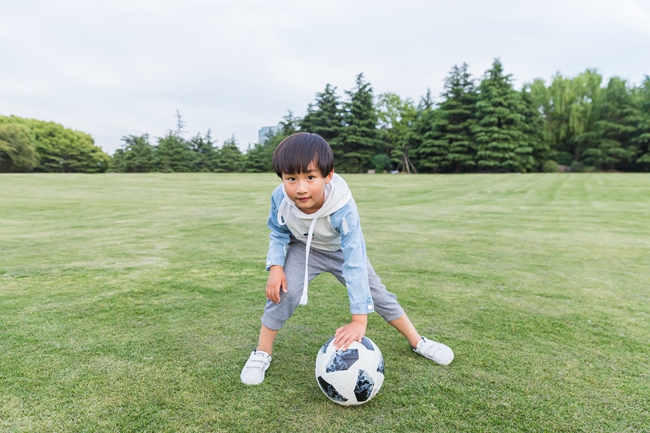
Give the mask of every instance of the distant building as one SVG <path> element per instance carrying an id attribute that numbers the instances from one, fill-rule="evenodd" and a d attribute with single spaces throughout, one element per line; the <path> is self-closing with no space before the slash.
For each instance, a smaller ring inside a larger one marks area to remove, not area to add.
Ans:
<path id="1" fill-rule="evenodd" d="M 275 126 L 268 126 L 262 127 L 259 129 L 258 136 L 258 143 L 263 144 L 267 140 L 269 135 L 273 135 L 277 133 L 280 129 L 280 128 L 279 124 Z"/>

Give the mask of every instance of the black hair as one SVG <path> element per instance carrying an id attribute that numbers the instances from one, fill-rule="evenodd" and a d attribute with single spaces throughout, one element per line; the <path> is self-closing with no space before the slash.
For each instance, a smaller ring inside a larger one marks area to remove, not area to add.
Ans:
<path id="1" fill-rule="evenodd" d="M 282 140 L 275 150 L 272 157 L 272 165 L 277 175 L 281 178 L 283 173 L 288 174 L 302 173 L 307 172 L 309 165 L 313 162 L 324 178 L 334 169 L 334 160 L 333 153 L 327 141 L 318 134 L 305 132 L 299 132 L 291 135 Z"/>

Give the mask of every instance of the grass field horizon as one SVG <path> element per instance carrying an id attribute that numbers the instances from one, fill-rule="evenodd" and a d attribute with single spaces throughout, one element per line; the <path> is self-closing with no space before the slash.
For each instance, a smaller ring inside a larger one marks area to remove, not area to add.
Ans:
<path id="1" fill-rule="evenodd" d="M 268 198 L 280 180 L 273 174 L 16 174 L 0 174 L 0 432 L 198 432 L 303 431 L 650 432 L 650 175 L 604 173 L 469 175 L 345 175 L 359 208 L 369 259 L 389 290 L 395 293 L 421 334 L 450 344 L 457 356 L 451 366 L 439 367 L 412 352 L 403 338 L 376 314 L 370 315 L 367 335 L 381 348 L 386 364 L 386 381 L 375 399 L 360 407 L 346 408 L 330 403 L 317 386 L 313 370 L 317 349 L 350 317 L 346 291 L 331 275 L 321 275 L 310 284 L 310 304 L 300 308 L 279 335 L 265 383 L 251 388 L 239 382 L 240 369 L 256 343 L 265 298 Z"/>

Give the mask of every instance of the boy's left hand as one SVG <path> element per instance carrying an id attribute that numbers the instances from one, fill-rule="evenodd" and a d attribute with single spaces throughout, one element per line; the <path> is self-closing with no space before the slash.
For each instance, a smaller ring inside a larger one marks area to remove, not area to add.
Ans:
<path id="1" fill-rule="evenodd" d="M 352 315 L 352 322 L 337 329 L 335 335 L 334 346 L 339 350 L 345 351 L 353 341 L 361 342 L 366 332 L 367 320 L 367 315 Z"/>

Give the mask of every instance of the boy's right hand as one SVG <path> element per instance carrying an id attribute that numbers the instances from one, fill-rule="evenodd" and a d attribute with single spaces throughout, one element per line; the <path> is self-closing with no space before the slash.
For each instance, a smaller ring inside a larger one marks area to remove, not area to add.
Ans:
<path id="1" fill-rule="evenodd" d="M 280 302 L 280 290 L 287 294 L 286 280 L 286 276 L 282 266 L 276 265 L 270 267 L 270 272 L 266 287 L 266 295 L 267 299 L 276 304 Z"/>

